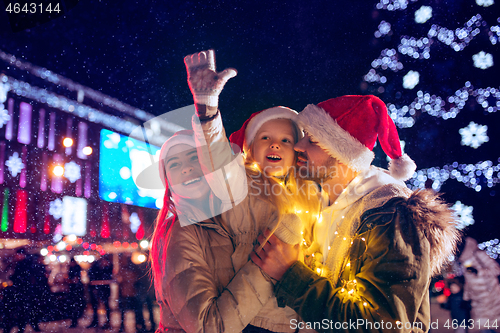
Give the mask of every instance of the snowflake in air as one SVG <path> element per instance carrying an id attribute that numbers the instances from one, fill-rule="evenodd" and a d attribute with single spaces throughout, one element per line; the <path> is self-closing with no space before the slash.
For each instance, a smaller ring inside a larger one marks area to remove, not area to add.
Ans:
<path id="1" fill-rule="evenodd" d="M 487 131 L 487 125 L 479 125 L 471 121 L 468 126 L 459 130 L 459 132 L 462 137 L 461 144 L 467 146 L 469 146 L 475 149 L 482 145 L 484 143 L 489 141 L 489 138 L 486 133 Z"/>
<path id="2" fill-rule="evenodd" d="M 403 87 L 406 89 L 413 89 L 419 82 L 419 72 L 410 70 L 403 78 Z"/>
<path id="3" fill-rule="evenodd" d="M 16 177 L 21 171 L 21 170 L 25 168 L 25 166 L 22 160 L 17 152 L 14 152 L 5 163 L 6 166 L 8 167 L 9 171 L 13 177 Z"/>
<path id="4" fill-rule="evenodd" d="M 81 178 L 81 168 L 78 164 L 73 161 L 70 162 L 65 164 L 64 171 L 64 176 L 72 183 Z"/>
<path id="5" fill-rule="evenodd" d="M 140 218 L 136 212 L 135 212 L 131 214 L 129 219 L 130 221 L 130 227 L 132 232 L 135 233 L 136 233 L 141 224 Z"/>
<path id="6" fill-rule="evenodd" d="M 428 6 L 423 6 L 415 12 L 415 22 L 421 24 L 427 22 L 432 16 L 432 7 Z"/>
<path id="7" fill-rule="evenodd" d="M 56 220 L 61 218 L 63 214 L 63 204 L 62 200 L 58 198 L 53 201 L 50 202 L 49 214 L 53 216 Z"/>
<path id="8" fill-rule="evenodd" d="M 10 119 L 11 118 L 6 109 L 5 110 L 1 104 L 0 106 L 0 128 L 2 128 Z"/>
<path id="9" fill-rule="evenodd" d="M 492 55 L 483 51 L 482 51 L 472 56 L 474 57 L 471 58 L 473 58 L 474 66 L 481 69 L 486 69 L 492 66 L 493 66 L 493 59 Z"/>
<path id="10" fill-rule="evenodd" d="M 457 201 L 451 208 L 455 211 L 455 215 L 457 218 L 457 223 L 456 228 L 460 230 L 465 228 L 466 227 L 471 225 L 474 224 L 474 220 L 472 215 L 473 207 L 471 206 L 467 206 L 463 204 L 459 201 Z"/>
<path id="11" fill-rule="evenodd" d="M 494 4 L 494 0 L 476 0 L 477 5 L 485 7 L 488 7 Z"/>

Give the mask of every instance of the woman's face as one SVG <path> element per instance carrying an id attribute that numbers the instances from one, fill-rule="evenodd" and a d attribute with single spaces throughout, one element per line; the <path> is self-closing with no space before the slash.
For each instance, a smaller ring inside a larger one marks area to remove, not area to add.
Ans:
<path id="1" fill-rule="evenodd" d="M 209 187 L 200 166 L 196 149 L 186 144 L 180 144 L 170 148 L 168 155 L 165 159 L 166 163 L 165 164 L 166 174 L 169 186 L 173 194 L 184 199 L 190 199 L 195 200 L 205 198 L 209 191 Z"/>
<path id="2" fill-rule="evenodd" d="M 296 130 L 291 120 L 285 119 L 274 119 L 263 124 L 257 133 L 252 144 L 252 156 L 266 175 L 277 177 L 281 177 L 286 175 L 295 162 L 295 157 L 294 146 L 297 136 Z"/>

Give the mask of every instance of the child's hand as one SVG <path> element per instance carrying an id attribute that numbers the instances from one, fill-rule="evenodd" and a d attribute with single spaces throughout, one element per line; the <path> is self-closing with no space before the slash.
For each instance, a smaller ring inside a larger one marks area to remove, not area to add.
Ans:
<path id="1" fill-rule="evenodd" d="M 205 105 L 213 107 L 217 107 L 218 103 L 218 97 L 224 86 L 227 81 L 237 75 L 237 70 L 230 68 L 218 73 L 216 71 L 214 50 L 208 50 L 186 56 L 184 60 L 188 74 L 188 84 L 193 95 L 194 101 L 197 104 Z"/>

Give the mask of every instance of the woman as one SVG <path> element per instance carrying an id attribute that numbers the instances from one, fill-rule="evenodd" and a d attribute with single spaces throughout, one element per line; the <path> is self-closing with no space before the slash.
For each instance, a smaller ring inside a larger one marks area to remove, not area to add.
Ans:
<path id="1" fill-rule="evenodd" d="M 151 256 L 151 263 L 157 297 L 161 308 L 161 317 L 158 332 L 200 332 L 242 331 L 273 295 L 273 285 L 253 262 L 247 262 L 239 271 L 235 272 L 231 257 L 234 252 L 233 243 L 219 216 L 208 218 L 221 205 L 221 201 L 211 193 L 199 163 L 194 139 L 191 131 L 181 131 L 165 142 L 160 153 L 160 176 L 165 187 L 164 204 L 158 215 L 152 241 Z M 255 202 L 255 207 L 268 214 L 270 219 L 273 211 L 265 201 Z"/>

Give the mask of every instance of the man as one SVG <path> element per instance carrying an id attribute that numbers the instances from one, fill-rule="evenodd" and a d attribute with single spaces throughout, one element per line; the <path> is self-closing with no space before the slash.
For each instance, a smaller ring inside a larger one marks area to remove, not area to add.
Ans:
<path id="1" fill-rule="evenodd" d="M 303 176 L 316 180 L 329 197 L 329 204 L 323 209 L 322 218 L 315 228 L 314 233 L 320 249 L 315 258 L 319 259 L 315 273 L 299 260 L 299 247 L 287 245 L 272 235 L 259 253 L 252 252 L 252 260 L 277 281 L 275 292 L 279 306 L 291 306 L 302 318 L 305 326 L 321 331 L 401 331 L 425 332 L 429 330 L 430 322 L 429 286 L 431 277 L 438 272 L 447 258 L 454 250 L 458 235 L 451 210 L 430 190 L 411 192 L 402 181 L 411 177 L 416 167 L 413 161 L 402 153 L 396 128 L 383 102 L 375 96 L 343 96 L 314 105 L 309 105 L 298 115 L 298 122 L 304 129 L 305 137 L 296 144 L 299 170 Z M 377 139 L 384 152 L 392 159 L 388 171 L 370 165 L 374 157 L 372 150 Z M 258 242 L 264 242 L 262 234 Z M 290 324 L 300 327 L 299 323 Z"/>

